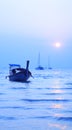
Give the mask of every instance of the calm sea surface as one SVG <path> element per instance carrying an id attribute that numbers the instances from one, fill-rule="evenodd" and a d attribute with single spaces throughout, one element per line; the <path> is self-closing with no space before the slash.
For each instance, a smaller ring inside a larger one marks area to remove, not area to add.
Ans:
<path id="1" fill-rule="evenodd" d="M 33 73 L 34 78 L 29 78 L 30 82 L 26 83 L 23 83 L 11 82 L 7 79 L 5 77 L 8 73 L 8 71 L 6 70 L 0 70 L 0 130 L 71 130 L 72 128 L 72 70 L 48 70 L 40 71 L 32 70 L 32 75 Z"/>

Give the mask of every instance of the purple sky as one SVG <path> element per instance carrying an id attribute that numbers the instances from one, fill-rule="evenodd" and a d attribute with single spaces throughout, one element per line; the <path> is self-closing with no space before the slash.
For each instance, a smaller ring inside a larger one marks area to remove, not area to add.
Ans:
<path id="1" fill-rule="evenodd" d="M 48 63 L 48 57 L 50 57 L 52 66 L 55 68 L 71 68 L 72 66 L 72 19 L 72 0 L 25 0 L 27 1 L 21 0 L 11 0 L 13 1 L 7 0 L 4 0 L 0 1 L 0 62 L 1 60 L 0 66 L 2 67 L 3 65 L 7 67 L 8 63 L 20 63 L 23 65 L 25 65 L 26 60 L 29 59 L 30 59 L 32 69 L 33 67 L 34 69 L 37 65 L 37 62 L 39 51 L 41 55 L 41 64 L 46 67 L 47 67 Z M 61 44 L 61 48 L 56 48 L 53 46 L 55 42 L 60 42 Z"/>

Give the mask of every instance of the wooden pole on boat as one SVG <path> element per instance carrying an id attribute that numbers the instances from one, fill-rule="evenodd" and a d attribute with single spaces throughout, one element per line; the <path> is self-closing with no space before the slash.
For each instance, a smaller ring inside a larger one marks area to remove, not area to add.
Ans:
<path id="1" fill-rule="evenodd" d="M 29 64 L 29 60 L 27 60 L 26 67 L 26 75 L 28 78 L 29 74 L 28 76 Z"/>
<path id="2" fill-rule="evenodd" d="M 26 70 L 30 69 L 29 68 L 29 60 L 27 60 L 26 66 Z"/>

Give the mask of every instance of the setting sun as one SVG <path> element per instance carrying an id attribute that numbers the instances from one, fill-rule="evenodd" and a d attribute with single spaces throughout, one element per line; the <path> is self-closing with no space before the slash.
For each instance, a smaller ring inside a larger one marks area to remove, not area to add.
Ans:
<path id="1" fill-rule="evenodd" d="M 58 41 L 56 44 L 55 42 L 55 47 L 59 48 L 60 46 L 61 48 L 61 45 Z"/>

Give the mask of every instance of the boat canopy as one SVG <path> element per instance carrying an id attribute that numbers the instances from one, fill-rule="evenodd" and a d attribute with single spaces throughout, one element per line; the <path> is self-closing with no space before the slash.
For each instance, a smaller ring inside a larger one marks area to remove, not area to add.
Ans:
<path id="1" fill-rule="evenodd" d="M 20 67 L 18 68 L 22 67 L 18 64 L 9 64 L 10 67 Z"/>

